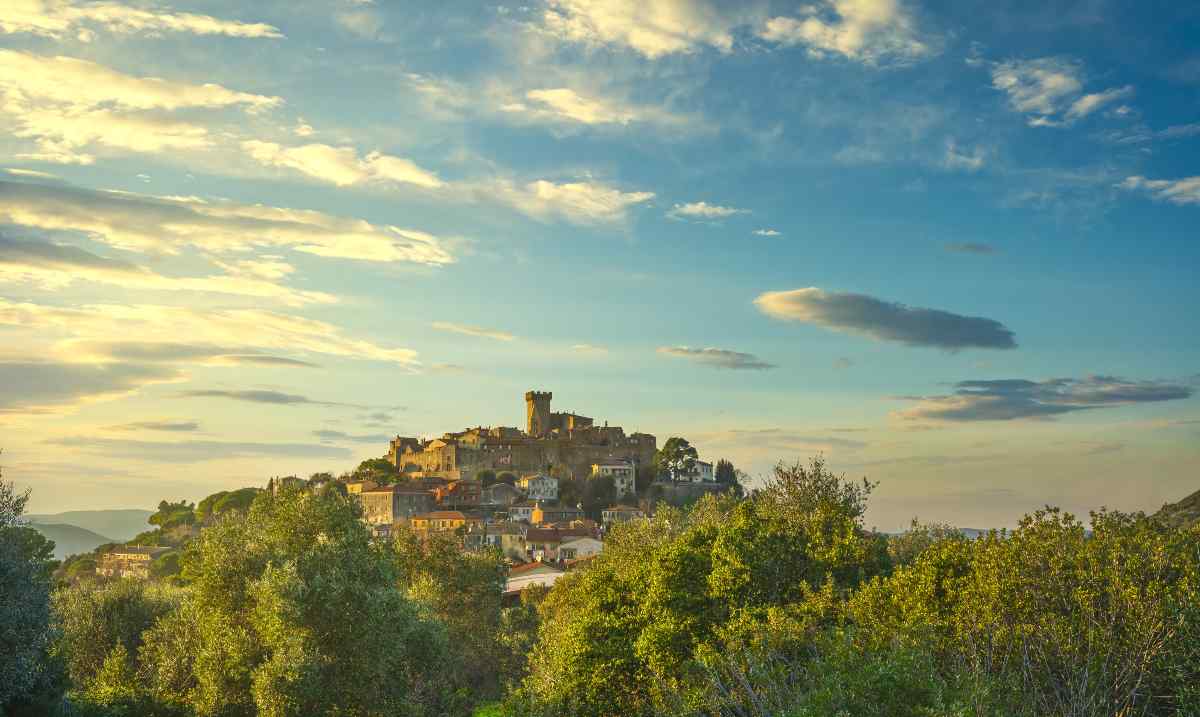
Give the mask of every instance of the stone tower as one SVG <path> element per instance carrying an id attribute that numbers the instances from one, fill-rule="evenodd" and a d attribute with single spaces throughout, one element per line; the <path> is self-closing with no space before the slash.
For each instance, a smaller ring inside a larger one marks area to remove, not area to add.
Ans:
<path id="1" fill-rule="evenodd" d="M 552 397 L 552 392 L 529 391 L 525 395 L 527 410 L 527 433 L 532 436 L 543 436 L 550 430 L 551 418 L 550 404 Z"/>

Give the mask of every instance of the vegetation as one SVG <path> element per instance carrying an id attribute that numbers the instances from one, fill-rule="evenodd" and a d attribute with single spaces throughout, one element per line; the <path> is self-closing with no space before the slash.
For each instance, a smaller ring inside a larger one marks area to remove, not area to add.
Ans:
<path id="1" fill-rule="evenodd" d="M 687 508 L 661 506 L 651 519 L 620 525 L 606 536 L 604 552 L 548 589 L 528 589 L 512 604 L 501 600 L 507 567 L 497 550 L 463 551 L 455 535 L 397 533 L 388 541 L 373 539 L 356 503 L 327 478 L 272 480 L 272 490 L 222 491 L 195 504 L 163 502 L 152 519 L 154 539 L 180 541 L 151 566 L 152 581 L 84 579 L 95 559 L 77 556 L 61 568 L 52 594 L 50 543 L 16 523 L 27 498 L 0 481 L 0 699 L 9 714 L 188 717 L 438 715 L 628 715 L 828 717 L 1094 717 L 1200 715 L 1200 527 L 1137 514 L 1095 512 L 1088 524 L 1050 507 L 1025 517 L 1015 530 L 972 539 L 947 525 L 916 523 L 905 534 L 887 537 L 864 527 L 863 516 L 875 485 L 835 475 L 817 458 L 808 464 L 780 465 L 756 492 L 707 495 Z M 606 488 L 602 479 L 563 484 L 589 506 L 588 491 Z"/>
<path id="2" fill-rule="evenodd" d="M 693 476 L 696 471 L 695 465 L 698 458 L 698 452 L 686 439 L 679 437 L 670 437 L 657 452 L 653 460 L 653 464 L 657 475 L 668 474 L 674 476 Z"/>

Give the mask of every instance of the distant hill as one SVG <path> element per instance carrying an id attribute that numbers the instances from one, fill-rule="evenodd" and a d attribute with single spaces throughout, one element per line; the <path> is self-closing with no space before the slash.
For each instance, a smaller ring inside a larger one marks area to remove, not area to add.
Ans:
<path id="1" fill-rule="evenodd" d="M 118 510 L 93 510 L 71 511 L 56 514 L 26 515 L 22 517 L 29 522 L 41 524 L 64 524 L 81 528 L 103 536 L 108 536 L 112 539 L 102 542 L 125 541 L 151 528 L 147 521 L 154 511 L 134 509 L 120 509 Z"/>
<path id="2" fill-rule="evenodd" d="M 1174 527 L 1185 528 L 1197 524 L 1200 520 L 1200 491 L 1198 491 L 1173 504 L 1165 504 L 1154 516 Z"/>
<path id="3" fill-rule="evenodd" d="M 55 543 L 54 557 L 60 560 L 70 555 L 90 552 L 98 546 L 103 544 L 117 542 L 109 538 L 78 526 L 66 524 L 54 524 L 30 523 L 29 527 L 34 529 Z"/>

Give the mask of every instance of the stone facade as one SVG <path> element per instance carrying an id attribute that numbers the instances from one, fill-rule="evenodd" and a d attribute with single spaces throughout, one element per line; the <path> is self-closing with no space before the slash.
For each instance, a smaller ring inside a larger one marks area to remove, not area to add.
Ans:
<path id="1" fill-rule="evenodd" d="M 409 488 L 400 484 L 358 492 L 357 496 L 363 508 L 363 520 L 372 525 L 388 525 L 408 519 L 415 515 L 431 511 L 435 505 L 435 495 L 432 491 Z"/>
<path id="2" fill-rule="evenodd" d="M 650 464 L 657 449 L 656 437 L 642 433 L 626 434 L 621 427 L 597 426 L 591 418 L 572 413 L 554 413 L 550 411 L 551 392 L 531 392 L 526 393 L 526 431 L 508 427 L 477 427 L 427 440 L 398 436 L 391 441 L 387 458 L 398 470 L 411 477 L 437 477 L 451 480 L 474 479 L 484 470 L 524 474 L 548 472 L 558 477 L 580 477 L 590 475 L 592 465 L 628 461 L 636 467 Z"/>
<path id="3" fill-rule="evenodd" d="M 150 578 L 150 566 L 154 559 L 167 552 L 170 548 L 162 547 L 134 546 L 121 546 L 110 550 L 102 555 L 96 569 L 97 574 L 105 577 L 145 579 Z"/>

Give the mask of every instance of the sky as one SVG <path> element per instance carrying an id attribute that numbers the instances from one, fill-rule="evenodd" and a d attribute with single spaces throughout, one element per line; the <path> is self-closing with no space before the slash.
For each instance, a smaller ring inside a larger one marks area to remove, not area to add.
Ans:
<path id="1" fill-rule="evenodd" d="M 270 476 L 344 470 L 385 452 L 390 435 L 432 436 L 474 425 L 523 425 L 525 390 L 553 390 L 554 405 L 634 430 L 691 439 L 704 459 L 728 458 L 758 481 L 776 464 L 822 455 L 835 471 L 877 482 L 867 522 L 895 531 L 914 519 L 999 528 L 1048 503 L 1082 515 L 1101 507 L 1151 511 L 1200 488 L 1200 6 L 1190 3 L 856 0 L 793 2 L 685 0 L 550 0 L 525 4 L 343 0 L 160 3 L 7 0 L 0 21 L 0 449 L 4 478 L 32 489 L 31 512 L 136 507 L 264 482 Z"/>

